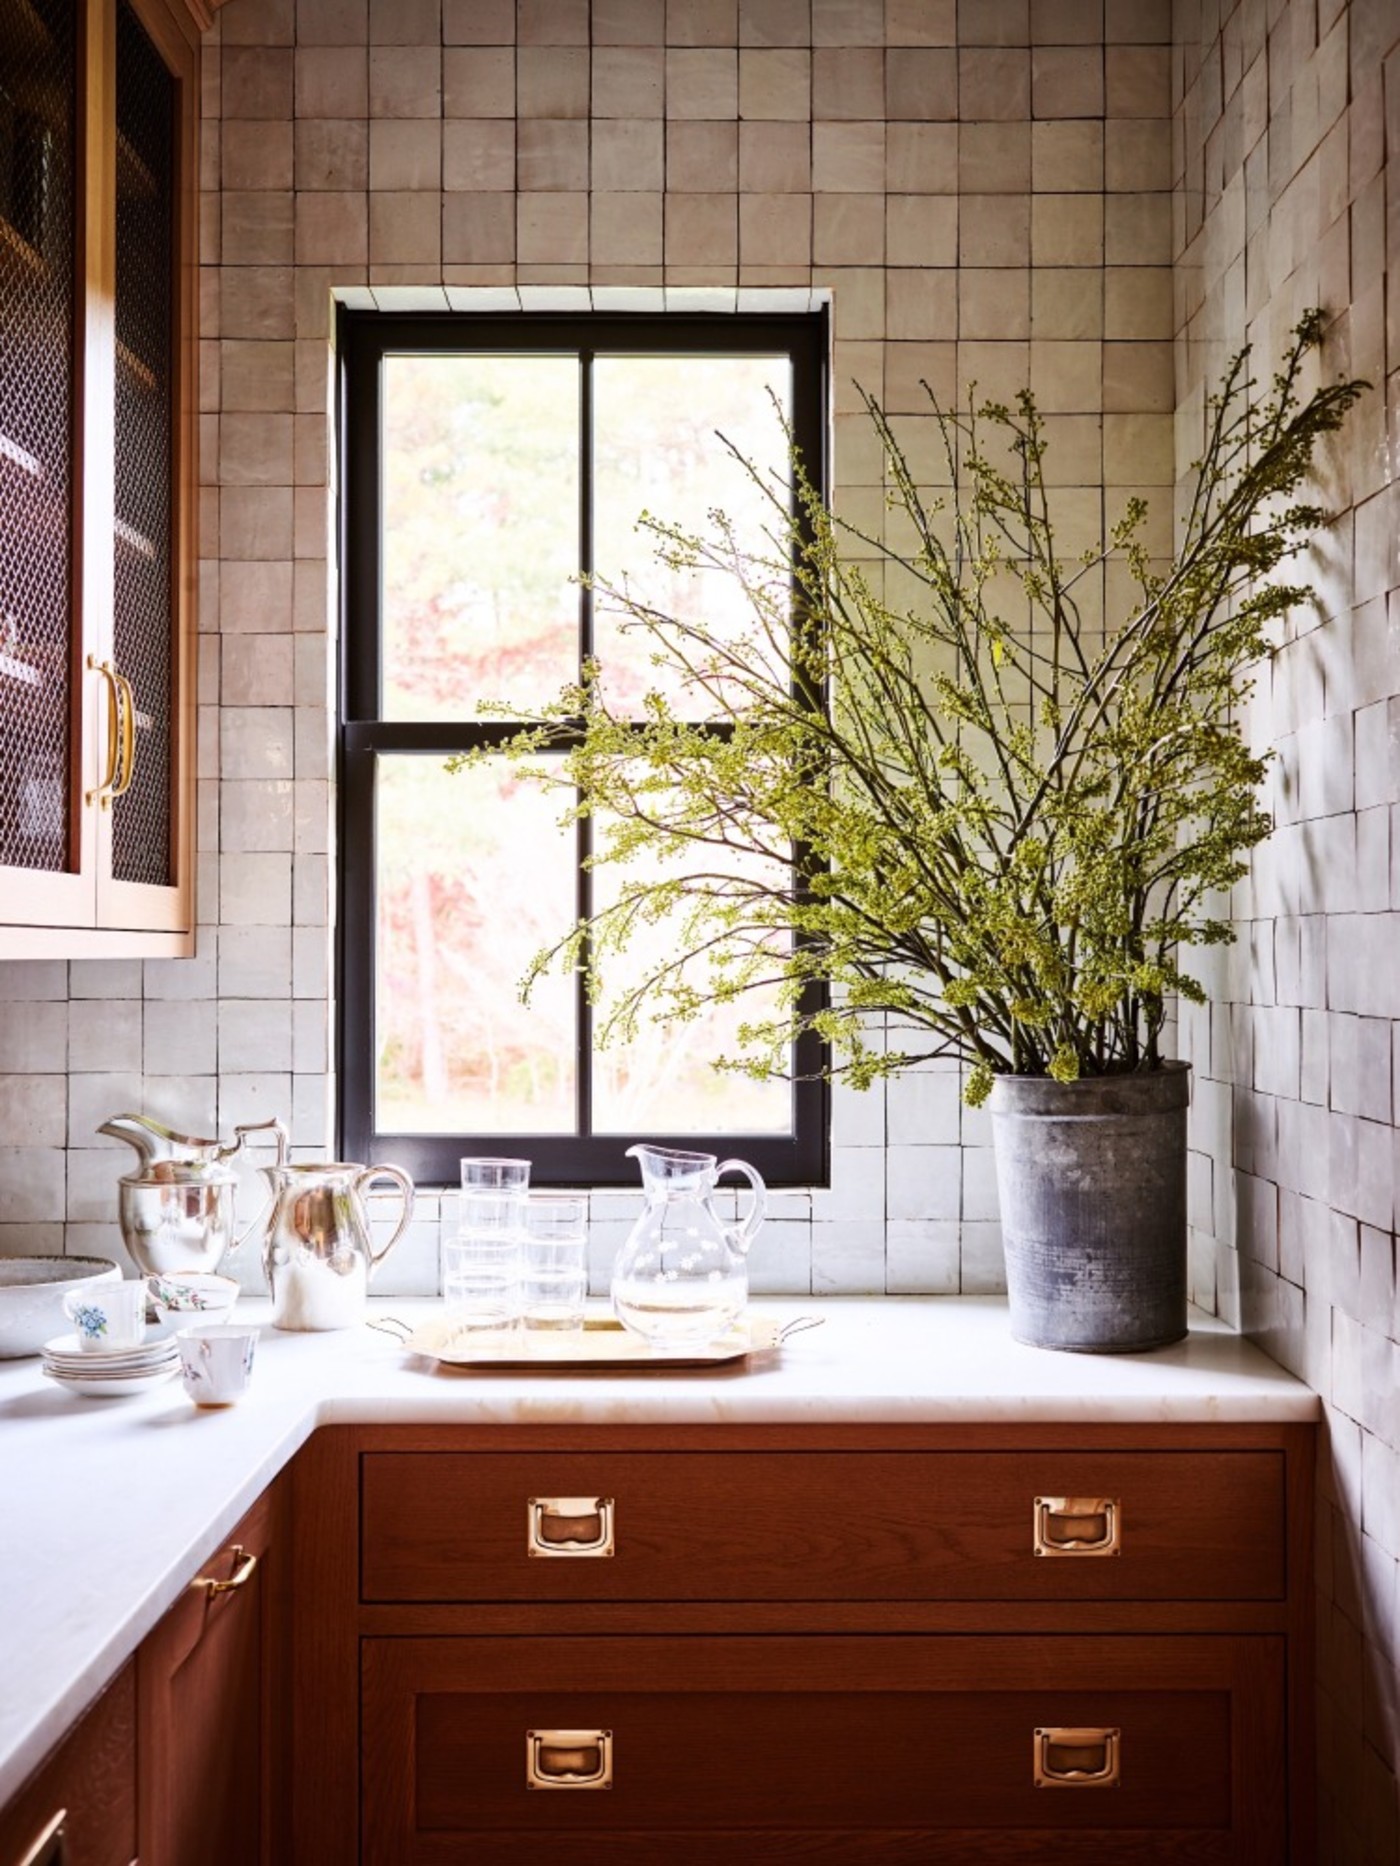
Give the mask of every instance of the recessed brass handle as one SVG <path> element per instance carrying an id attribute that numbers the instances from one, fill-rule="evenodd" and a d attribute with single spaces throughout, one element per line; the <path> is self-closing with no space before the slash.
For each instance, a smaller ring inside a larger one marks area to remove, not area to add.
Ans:
<path id="1" fill-rule="evenodd" d="M 557 1497 L 528 1499 L 527 1554 L 532 1557 L 594 1558 L 615 1556 L 615 1503 L 611 1497 Z"/>
<path id="2" fill-rule="evenodd" d="M 612 1785 L 612 1732 L 608 1730 L 553 1729 L 526 1731 L 527 1752 L 526 1789 L 610 1789 Z"/>
<path id="3" fill-rule="evenodd" d="M 1116 1787 L 1120 1785 L 1121 1730 L 1117 1728 L 1099 1727 L 1040 1727 L 1034 1731 L 1034 1783 L 1036 1787 Z"/>
<path id="4" fill-rule="evenodd" d="M 67 1809 L 59 1809 L 33 1841 L 28 1850 L 17 1862 L 17 1866 L 62 1866 L 66 1855 L 65 1834 Z"/>
<path id="5" fill-rule="evenodd" d="M 1122 1554 L 1122 1509 L 1119 1499 L 1100 1497 L 1037 1497 L 1034 1501 L 1034 1528 L 1033 1551 L 1036 1556 L 1109 1556 Z"/>
<path id="6" fill-rule="evenodd" d="M 108 705 L 107 750 L 106 772 L 101 784 L 85 793 L 85 801 L 89 806 L 98 801 L 103 810 L 110 808 L 112 795 L 117 781 L 122 736 L 121 727 L 122 698 L 114 665 L 91 653 L 87 656 L 87 669 L 102 675 L 107 684 Z"/>
<path id="7" fill-rule="evenodd" d="M 258 1564 L 258 1555 L 235 1544 L 230 1552 L 234 1570 L 226 1580 L 203 1575 L 190 1582 L 191 1589 L 203 1589 L 209 1598 L 242 1588 L 249 1582 Z"/>

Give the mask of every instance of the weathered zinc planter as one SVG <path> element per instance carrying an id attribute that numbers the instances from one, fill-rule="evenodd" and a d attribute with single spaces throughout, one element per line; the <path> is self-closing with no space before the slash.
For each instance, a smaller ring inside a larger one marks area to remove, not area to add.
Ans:
<path id="1" fill-rule="evenodd" d="M 1170 1061 L 1154 1071 L 1060 1083 L 1045 1078 L 998 1076 L 990 1102 L 1013 1338 L 1031 1346 L 1080 1352 L 1123 1353 L 1152 1349 L 1178 1340 L 1186 1333 L 1187 1177 L 1187 1111 L 1190 1095 L 1190 1064 Z"/>

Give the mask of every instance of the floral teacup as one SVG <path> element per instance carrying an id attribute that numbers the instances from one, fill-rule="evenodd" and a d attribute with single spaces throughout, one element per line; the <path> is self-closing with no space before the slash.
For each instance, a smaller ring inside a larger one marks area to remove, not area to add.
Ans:
<path id="1" fill-rule="evenodd" d="M 146 1326 L 146 1290 L 144 1282 L 130 1280 L 97 1285 L 89 1284 L 69 1292 L 63 1299 L 64 1314 L 74 1323 L 80 1348 L 85 1352 L 104 1353 L 129 1350 L 142 1345 Z"/>
<path id="2" fill-rule="evenodd" d="M 185 1391 L 196 1406 L 212 1407 L 232 1404 L 244 1395 L 250 1383 L 255 1350 L 259 1332 L 257 1325 L 205 1325 L 185 1329 L 177 1336 Z"/>
<path id="3" fill-rule="evenodd" d="M 208 1272 L 176 1271 L 147 1277 L 147 1287 L 166 1333 L 200 1323 L 215 1324 L 228 1322 L 240 1292 L 239 1284 L 232 1278 Z"/>

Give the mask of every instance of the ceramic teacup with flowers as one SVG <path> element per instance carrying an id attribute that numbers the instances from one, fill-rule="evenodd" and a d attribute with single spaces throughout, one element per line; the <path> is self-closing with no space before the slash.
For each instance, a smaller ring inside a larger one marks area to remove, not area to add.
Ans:
<path id="1" fill-rule="evenodd" d="M 221 1324 L 228 1322 L 239 1294 L 239 1285 L 234 1279 L 211 1272 L 175 1271 L 148 1276 L 145 1286 L 156 1308 L 159 1321 L 167 1333 L 196 1323 Z"/>
<path id="2" fill-rule="evenodd" d="M 86 1353 L 107 1353 L 139 1347 L 144 1339 L 146 1323 L 146 1287 L 139 1279 L 99 1285 L 87 1285 L 69 1292 L 63 1299 L 63 1312 L 74 1325 L 80 1349 Z"/>

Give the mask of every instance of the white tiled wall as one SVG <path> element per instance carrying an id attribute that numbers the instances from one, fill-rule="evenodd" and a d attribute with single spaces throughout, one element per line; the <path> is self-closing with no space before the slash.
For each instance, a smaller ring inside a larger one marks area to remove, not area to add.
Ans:
<path id="1" fill-rule="evenodd" d="M 1337 516 L 1300 571 L 1316 600 L 1290 617 L 1281 650 L 1261 678 L 1249 722 L 1256 742 L 1276 748 L 1270 800 L 1278 826 L 1234 903 L 1240 943 L 1218 965 L 1212 1011 L 1185 1010 L 1182 1037 L 1196 1068 L 1192 1169 L 1193 1272 L 1198 1291 L 1319 1391 L 1327 1409 L 1318 1538 L 1322 1859 L 1330 1866 L 1397 1866 L 1400 1844 L 1400 1295 L 1396 1286 L 1395 1223 L 1400 1177 L 1400 817 L 1400 497 L 1395 466 L 1400 429 L 1400 221 L 1400 9 L 1390 0 L 1270 0 L 1269 5 L 1178 0 L 1176 53 L 1178 457 L 1183 468 L 1199 447 L 1203 393 L 1230 351 L 1253 339 L 1265 372 L 1303 309 L 1321 304 L 1334 320 L 1319 368 L 1366 377 L 1374 384 L 1322 464 L 1322 495 Z"/>
<path id="2" fill-rule="evenodd" d="M 301 1150 L 328 1147 L 332 589 L 328 571 L 327 341 L 333 288 L 364 304 L 535 303 L 562 290 L 577 303 L 764 303 L 761 292 L 830 293 L 836 344 L 836 498 L 880 523 L 881 461 L 850 388 L 854 377 L 927 433 L 921 377 L 950 402 L 974 380 L 985 397 L 1033 383 L 1050 418 L 1051 468 L 1067 520 L 1092 530 L 1145 486 L 1165 527 L 1171 483 L 1170 4 L 1153 0 L 229 0 L 208 39 L 204 65 L 199 957 L 191 963 L 0 965 L 0 1251 L 113 1246 L 113 1182 L 129 1156 L 91 1131 L 102 1114 L 138 1104 L 176 1125 L 208 1132 L 283 1112 Z M 1002 1275 L 985 1117 L 960 1109 L 955 1075 L 933 1071 L 863 1096 L 837 1094 L 831 1189 L 782 1195 L 754 1256 L 755 1283 L 771 1289 L 930 1291 L 996 1288 Z M 439 1219 L 433 1195 L 382 1285 L 432 1286 Z M 599 1197 L 594 1232 L 599 1269 L 625 1229 L 628 1201 Z"/>

